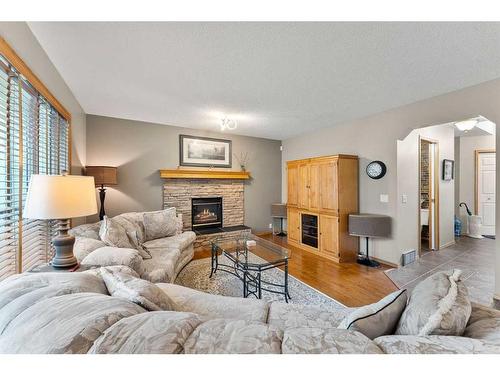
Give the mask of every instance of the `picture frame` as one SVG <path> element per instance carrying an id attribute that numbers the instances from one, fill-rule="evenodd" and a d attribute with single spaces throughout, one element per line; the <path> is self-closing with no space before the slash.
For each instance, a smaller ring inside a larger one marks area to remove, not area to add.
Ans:
<path id="1" fill-rule="evenodd" d="M 454 161 L 449 159 L 445 159 L 443 160 L 442 171 L 442 180 L 446 181 L 450 181 L 454 179 Z"/>
<path id="2" fill-rule="evenodd" d="M 230 140 L 204 137 L 185 135 L 179 135 L 179 162 L 181 166 L 205 167 L 232 168 L 232 141 Z"/>

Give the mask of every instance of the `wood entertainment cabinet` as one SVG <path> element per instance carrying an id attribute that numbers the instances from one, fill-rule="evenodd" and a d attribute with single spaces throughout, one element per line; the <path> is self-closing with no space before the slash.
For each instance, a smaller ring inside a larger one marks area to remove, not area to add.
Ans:
<path id="1" fill-rule="evenodd" d="M 288 240 L 290 244 L 333 260 L 339 262 L 355 261 L 357 256 L 359 243 L 357 237 L 348 236 L 348 214 L 358 212 L 358 182 L 359 164 L 358 157 L 353 155 L 335 155 L 291 161 L 287 162 L 288 190 L 287 208 L 288 212 Z"/>

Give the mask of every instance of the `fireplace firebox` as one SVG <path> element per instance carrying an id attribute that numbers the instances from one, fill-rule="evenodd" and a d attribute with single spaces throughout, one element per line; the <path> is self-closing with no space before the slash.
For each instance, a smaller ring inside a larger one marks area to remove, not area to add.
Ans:
<path id="1" fill-rule="evenodd" d="M 192 198 L 192 229 L 211 228 L 222 228 L 223 218 L 222 201 L 222 197 L 211 197 L 207 198 Z"/>

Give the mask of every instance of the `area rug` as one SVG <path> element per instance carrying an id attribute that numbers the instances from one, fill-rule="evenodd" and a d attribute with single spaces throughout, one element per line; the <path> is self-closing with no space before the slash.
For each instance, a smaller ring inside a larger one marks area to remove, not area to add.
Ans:
<path id="1" fill-rule="evenodd" d="M 212 294 L 237 297 L 242 297 L 243 290 L 242 281 L 235 276 L 220 270 L 210 278 L 211 262 L 210 257 L 191 261 L 180 273 L 175 282 L 176 284 Z M 326 295 L 302 282 L 294 277 L 289 275 L 289 290 L 291 298 L 290 303 L 308 305 L 313 305 L 329 311 L 336 310 L 345 310 L 346 306 Z M 284 272 L 279 269 L 270 269 L 262 273 L 262 280 L 279 284 L 284 283 Z M 262 298 L 270 302 L 275 301 L 285 302 L 283 295 L 262 291 Z M 219 264 L 229 264 L 228 260 L 221 256 L 219 258 Z M 256 257 L 253 253 L 250 257 Z M 252 296 L 247 298 L 256 298 Z"/>

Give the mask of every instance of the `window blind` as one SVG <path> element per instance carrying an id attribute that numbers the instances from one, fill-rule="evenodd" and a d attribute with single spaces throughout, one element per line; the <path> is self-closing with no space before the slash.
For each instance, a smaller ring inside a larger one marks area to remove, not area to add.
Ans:
<path id="1" fill-rule="evenodd" d="M 22 219 L 22 208 L 26 198 L 31 174 L 59 174 L 64 170 L 69 170 L 69 123 L 9 62 L 4 56 L 0 55 L 0 280 L 12 274 L 26 271 L 37 265 L 49 261 L 53 255 L 51 239 L 55 231 L 55 223 L 50 221 Z"/>

